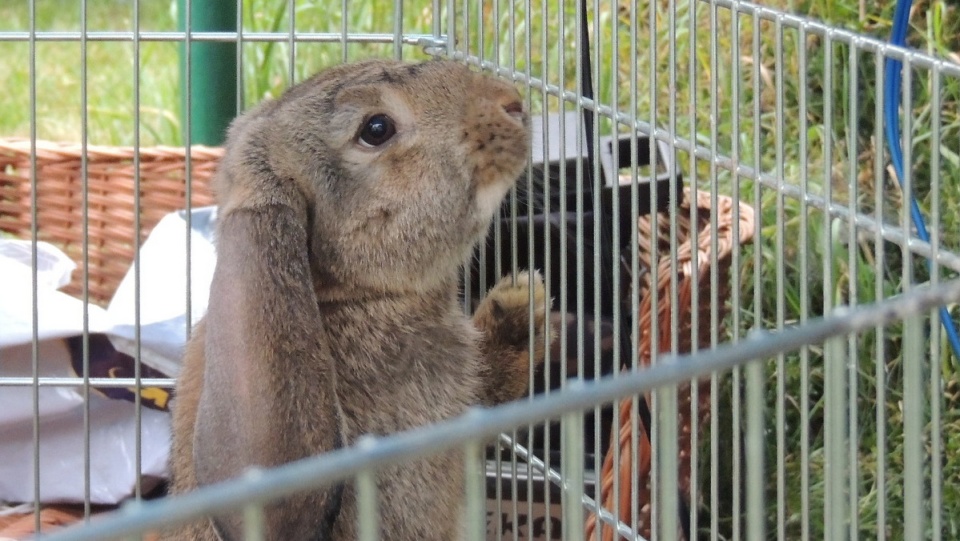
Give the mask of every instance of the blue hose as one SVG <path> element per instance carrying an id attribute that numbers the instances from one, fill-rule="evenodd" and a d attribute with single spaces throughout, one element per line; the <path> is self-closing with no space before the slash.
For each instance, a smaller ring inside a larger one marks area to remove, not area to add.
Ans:
<path id="1" fill-rule="evenodd" d="M 898 110 L 900 106 L 901 70 L 902 62 L 894 58 L 887 58 L 885 62 L 885 99 L 884 108 L 886 137 L 892 160 L 901 188 L 905 179 L 902 152 L 900 145 L 900 127 Z M 904 47 L 912 0 L 898 0 L 895 10 L 891 40 L 891 44 Z M 946 307 L 940 306 L 940 318 L 955 358 L 960 360 L 960 338 L 953 320 Z M 912 193 L 906 194 L 910 202 L 911 217 L 920 239 L 929 243 L 930 237 L 920 208 Z M 928 269 L 932 270 L 932 262 L 927 260 Z"/>

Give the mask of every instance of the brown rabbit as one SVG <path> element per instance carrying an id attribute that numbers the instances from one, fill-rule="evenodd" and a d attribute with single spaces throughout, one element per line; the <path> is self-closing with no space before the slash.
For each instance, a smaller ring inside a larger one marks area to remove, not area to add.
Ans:
<path id="1" fill-rule="evenodd" d="M 447 419 L 475 404 L 492 404 L 520 397 L 528 387 L 528 282 L 534 289 L 535 362 L 542 362 L 544 317 L 549 304 L 539 275 L 503 279 L 480 304 L 471 322 L 457 305 L 458 270 L 488 229 L 493 214 L 526 163 L 529 146 L 528 119 L 517 90 L 505 82 L 476 73 L 457 63 L 437 60 L 415 64 L 377 60 L 337 66 L 295 86 L 278 99 L 262 104 L 233 122 L 214 183 L 219 207 L 216 233 L 218 257 L 207 311 L 189 342 L 177 388 L 172 456 L 173 494 L 234 477 L 250 466 L 271 467 L 349 445 L 362 434 L 387 434 Z M 385 540 L 448 541 L 462 537 L 459 522 L 464 476 L 459 454 L 449 453 L 382 470 L 378 478 L 382 534 Z M 291 498 L 265 508 L 267 540 L 355 540 L 357 511 L 351 482 Z M 167 539 L 241 540 L 242 520 L 237 512 L 168 532 Z"/>

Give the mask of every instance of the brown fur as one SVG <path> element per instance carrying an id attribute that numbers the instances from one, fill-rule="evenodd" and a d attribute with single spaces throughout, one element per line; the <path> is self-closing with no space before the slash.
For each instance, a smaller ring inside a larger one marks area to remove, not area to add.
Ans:
<path id="1" fill-rule="evenodd" d="M 484 390 L 482 397 L 484 404 L 491 406 L 515 399 L 527 391 L 530 379 L 529 343 L 531 283 L 534 311 L 532 325 L 534 332 L 533 340 L 535 365 L 541 363 L 545 356 L 546 345 L 554 339 L 544 340 L 543 333 L 545 326 L 547 300 L 542 278 L 536 272 L 531 276 L 526 272 L 520 272 L 515 281 L 509 277 L 504 278 L 490 291 L 477 308 L 473 316 L 474 325 L 483 332 L 485 337 L 481 347 L 485 360 Z"/>
<path id="2" fill-rule="evenodd" d="M 487 230 L 495 208 L 524 167 L 529 149 L 528 118 L 509 114 L 521 98 L 510 84 L 480 75 L 448 60 L 412 65 L 392 61 L 369 61 L 332 68 L 294 87 L 277 100 L 265 103 L 233 122 L 215 185 L 218 201 L 217 258 L 208 311 L 187 346 L 174 405 L 174 438 L 171 463 L 174 495 L 236 476 L 252 465 L 270 467 L 349 445 L 361 434 L 388 434 L 451 418 L 474 404 L 493 404 L 521 397 L 527 387 L 530 283 L 534 300 L 535 362 L 543 362 L 543 322 L 549 304 L 539 275 L 504 279 L 481 304 L 472 321 L 461 312 L 456 298 L 458 270 Z M 446 453 L 380 472 L 379 479 L 382 536 L 389 540 L 446 541 L 458 538 L 464 469 L 457 453 Z M 267 540 L 347 540 L 356 538 L 356 505 L 350 483 L 287 499 L 265 509 Z M 166 533 L 167 539 L 194 540 L 239 539 L 243 524 L 236 513 Z M 397 123 L 397 136 L 377 149 L 362 148 L 355 138 L 365 118 L 375 113 L 388 113 Z"/>

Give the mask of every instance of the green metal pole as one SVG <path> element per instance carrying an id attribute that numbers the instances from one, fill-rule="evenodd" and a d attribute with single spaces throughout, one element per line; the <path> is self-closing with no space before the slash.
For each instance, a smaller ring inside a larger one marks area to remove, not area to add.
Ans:
<path id="1" fill-rule="evenodd" d="M 191 41 L 188 59 L 185 43 L 180 44 L 181 100 L 181 125 L 190 127 L 190 143 L 217 146 L 224 142 L 226 128 L 237 113 L 237 45 L 232 42 Z M 178 0 L 178 26 L 181 31 L 186 31 L 186 13 L 188 3 L 190 10 L 190 25 L 192 31 L 218 31 L 235 32 L 237 28 L 237 0 Z M 190 67 L 189 88 L 187 88 L 186 65 L 189 59 Z M 189 106 L 190 122 L 185 121 Z"/>

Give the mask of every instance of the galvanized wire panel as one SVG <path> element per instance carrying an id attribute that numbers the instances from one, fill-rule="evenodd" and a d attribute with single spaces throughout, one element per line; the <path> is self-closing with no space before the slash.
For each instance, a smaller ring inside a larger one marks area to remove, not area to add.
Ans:
<path id="1" fill-rule="evenodd" d="M 960 66 L 942 58 L 886 45 L 880 40 L 762 5 L 724 0 L 663 3 L 469 0 L 370 2 L 236 1 L 232 29 L 197 29 L 188 0 L 183 24 L 137 0 L 126 15 L 111 17 L 96 2 L 81 1 L 66 28 L 51 23 L 42 3 L 32 0 L 6 9 L 15 25 L 0 27 L 0 47 L 27 67 L 9 98 L 26 116 L 2 135 L 29 138 L 27 166 L 1 183 L 24 179 L 29 237 L 35 244 L 44 234 L 38 190 L 38 148 L 44 139 L 73 139 L 84 151 L 93 145 L 132 146 L 134 187 L 130 244 L 138 248 L 145 232 L 141 149 L 159 144 L 191 146 L 196 140 L 202 73 L 190 70 L 176 86 L 180 50 L 188 66 L 210 44 L 225 44 L 237 61 L 230 91 L 233 113 L 275 95 L 321 68 L 370 56 L 410 59 L 450 57 L 516 82 L 533 116 L 534 149 L 528 166 L 463 275 L 466 312 L 499 277 L 537 267 L 553 300 L 547 333 L 558 336 L 543 367 L 530 366 L 530 407 L 510 406 L 426 431 L 422 442 L 403 437 L 206 492 L 204 496 L 133 511 L 110 524 L 62 536 L 80 540 L 108 533 L 130 534 L 228 505 L 247 508 L 252 536 L 260 535 L 256 500 L 354 475 L 364 508 L 375 514 L 377 496 L 370 467 L 445 445 L 463 447 L 471 459 L 470 538 L 582 538 L 671 538 L 687 529 L 717 539 L 903 538 L 956 536 L 960 501 L 950 488 L 960 475 L 949 451 L 956 447 L 956 365 L 939 334 L 941 313 L 925 284 L 942 282 L 960 273 L 960 241 L 954 205 L 960 197 Z M 0 392 L 28 389 L 32 406 L 33 498 L 41 502 L 41 390 L 77 388 L 83 403 L 83 506 L 91 514 L 91 397 L 100 388 L 133 387 L 135 471 L 141 471 L 143 389 L 172 386 L 173 379 L 144 377 L 141 325 L 142 252 L 133 249 L 135 327 L 132 378 L 99 378 L 91 374 L 89 281 L 82 285 L 83 311 L 79 369 L 75 376 L 42 377 L 39 292 L 33 287 L 30 373 L 0 373 Z M 906 179 L 891 173 L 883 135 L 884 64 L 889 57 L 904 61 L 902 117 Z M 81 152 L 79 215 L 84 242 L 77 261 L 83 276 L 91 275 L 91 157 Z M 182 207 L 191 209 L 201 173 L 187 151 Z M 191 238 L 186 235 L 185 335 L 193 327 Z M 920 199 L 933 238 L 919 241 L 910 217 L 910 197 Z M 717 230 L 729 218 L 732 239 L 752 238 L 722 259 Z M 681 206 L 686 187 L 703 194 L 709 204 Z M 705 247 L 703 260 L 685 261 L 684 242 Z M 638 228 L 653 200 L 668 203 Z M 656 247 L 660 258 L 643 261 L 642 243 Z M 642 311 L 649 310 L 650 338 L 639 331 Z M 605 376 L 614 381 L 586 388 L 581 382 Z M 375 540 L 380 531 L 368 521 L 362 536 Z M 116 89 L 117 105 L 105 105 L 105 89 Z M 50 90 L 56 72 L 73 81 Z M 749 333 L 774 330 L 783 342 Z M 38 283 L 36 250 L 31 261 L 33 283 Z M 695 352 L 679 365 L 672 353 Z M 131 497 L 145 495 L 138 477 Z M 722 216 L 725 197 L 735 202 Z"/>
<path id="2" fill-rule="evenodd" d="M 685 357 L 672 356 L 648 370 L 590 383 L 574 383 L 562 393 L 537 397 L 528 402 L 510 404 L 486 411 L 476 410 L 448 422 L 381 439 L 370 444 L 313 458 L 204 489 L 179 498 L 131 505 L 116 516 L 89 527 L 61 533 L 50 537 L 59 541 L 93 539 L 136 534 L 161 526 L 236 507 L 250 501 L 263 501 L 360 475 L 369 469 L 397 463 L 460 446 L 475 446 L 477 440 L 493 436 L 510 428 L 591 408 L 596 403 L 603 403 L 678 383 L 713 372 L 728 374 L 732 367 L 762 360 L 806 346 L 820 345 L 831 340 L 836 344 L 848 335 L 869 332 L 878 326 L 886 326 L 909 320 L 918 314 L 926 313 L 940 303 L 960 301 L 960 282 L 953 281 L 935 286 L 919 286 L 909 293 L 872 305 L 842 310 L 833 315 L 782 331 L 756 332 L 738 344 L 729 344 Z M 840 360 L 840 370 L 846 365 Z"/>

